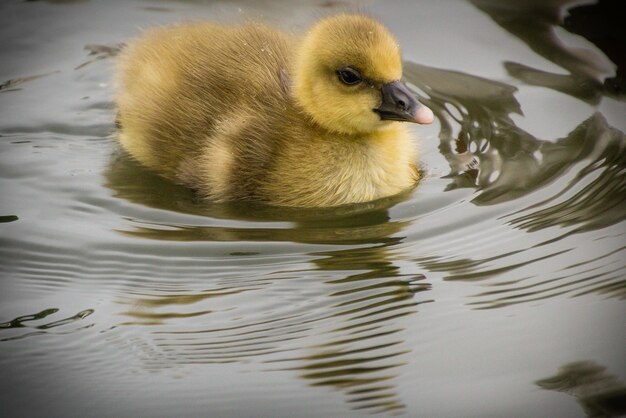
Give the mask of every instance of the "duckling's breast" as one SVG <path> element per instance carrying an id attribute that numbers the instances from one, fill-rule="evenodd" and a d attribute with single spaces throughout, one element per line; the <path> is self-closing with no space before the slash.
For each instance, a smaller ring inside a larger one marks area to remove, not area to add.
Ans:
<path id="1" fill-rule="evenodd" d="M 415 165 L 417 156 L 414 142 L 406 129 L 402 125 L 395 128 L 365 137 L 357 138 L 327 134 L 293 136 L 301 140 L 288 144 L 282 149 L 264 189 L 267 194 L 272 197 L 273 203 L 292 206 L 331 206 L 369 201 L 397 194 L 414 186 L 419 179 Z"/>

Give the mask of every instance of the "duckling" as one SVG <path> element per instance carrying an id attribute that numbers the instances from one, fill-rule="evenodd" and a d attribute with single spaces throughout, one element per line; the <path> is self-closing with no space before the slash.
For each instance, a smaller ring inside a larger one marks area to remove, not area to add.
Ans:
<path id="1" fill-rule="evenodd" d="M 198 23 L 151 29 L 127 46 L 120 56 L 118 76 L 120 87 L 116 100 L 118 106 L 119 142 L 136 160 L 165 177 L 196 190 L 202 197 L 219 202 L 248 200 L 293 207 L 324 207 L 369 201 L 397 194 L 413 187 L 419 179 L 415 144 L 404 122 L 432 123 L 433 113 L 419 102 L 402 82 L 402 59 L 397 41 L 382 24 L 368 16 L 341 14 L 322 19 L 300 38 L 254 22 L 232 27 L 211 23 Z"/>

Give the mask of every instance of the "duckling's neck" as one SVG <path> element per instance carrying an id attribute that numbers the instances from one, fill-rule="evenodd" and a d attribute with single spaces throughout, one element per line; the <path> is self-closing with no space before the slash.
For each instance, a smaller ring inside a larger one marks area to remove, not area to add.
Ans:
<path id="1" fill-rule="evenodd" d="M 382 124 L 378 129 L 367 131 L 360 131 L 340 130 L 325 125 L 320 122 L 302 107 L 298 100 L 292 97 L 291 104 L 296 111 L 294 114 L 301 119 L 292 122 L 303 124 L 306 132 L 315 132 L 317 137 L 333 138 L 352 143 L 360 143 L 365 144 L 368 142 L 389 141 L 407 134 L 407 130 L 405 124 L 400 122 L 389 122 Z"/>
<path id="2" fill-rule="evenodd" d="M 368 146 L 376 146 L 379 144 L 383 146 L 389 146 L 396 142 L 404 142 L 405 138 L 410 138 L 406 125 L 400 122 L 394 122 L 396 123 L 391 123 L 382 128 L 367 132 L 348 134 L 343 134 L 345 138 L 362 144 Z"/>

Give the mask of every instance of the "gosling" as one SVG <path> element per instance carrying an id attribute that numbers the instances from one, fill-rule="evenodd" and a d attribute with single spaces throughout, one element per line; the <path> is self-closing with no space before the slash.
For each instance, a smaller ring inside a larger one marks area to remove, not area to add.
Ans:
<path id="1" fill-rule="evenodd" d="M 167 178 L 194 189 L 205 198 L 218 202 L 246 200 L 291 207 L 325 207 L 369 201 L 397 194 L 413 187 L 420 180 L 416 167 L 417 151 L 406 124 L 399 122 L 432 123 L 434 113 L 420 103 L 402 82 L 402 59 L 397 41 L 383 25 L 368 16 L 343 14 L 322 19 L 301 39 L 257 23 L 231 27 L 209 23 L 189 24 L 151 29 L 126 47 L 119 59 L 117 103 L 118 107 L 119 143 L 139 162 Z"/>

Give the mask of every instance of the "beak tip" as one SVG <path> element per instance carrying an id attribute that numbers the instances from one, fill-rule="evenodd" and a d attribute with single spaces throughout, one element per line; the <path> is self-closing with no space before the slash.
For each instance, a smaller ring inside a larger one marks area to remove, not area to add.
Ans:
<path id="1" fill-rule="evenodd" d="M 419 124 L 430 124 L 432 123 L 434 119 L 434 115 L 431 109 L 423 105 L 420 105 L 416 111 L 414 117 L 414 121 Z"/>

